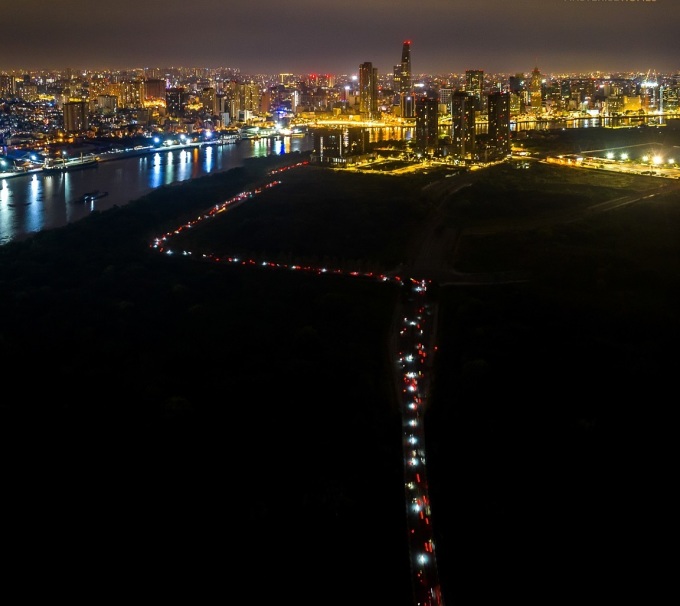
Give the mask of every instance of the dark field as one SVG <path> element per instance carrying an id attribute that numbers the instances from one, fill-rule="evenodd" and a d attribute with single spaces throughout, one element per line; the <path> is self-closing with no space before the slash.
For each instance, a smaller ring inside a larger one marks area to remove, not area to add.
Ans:
<path id="1" fill-rule="evenodd" d="M 515 284 L 443 285 L 432 290 L 440 304 L 439 348 L 428 417 L 428 468 L 440 572 L 446 601 L 470 604 L 509 599 L 532 605 L 560 599 L 590 604 L 648 588 L 649 569 L 666 570 L 650 545 L 652 537 L 667 536 L 668 488 L 672 487 L 672 382 L 677 372 L 680 298 L 678 193 L 661 195 L 607 212 L 588 211 L 593 204 L 657 187 L 660 180 L 625 175 L 612 182 L 601 174 L 536 164 L 526 171 L 503 166 L 436 182 L 433 175 L 359 175 L 304 167 L 280 174 L 282 184 L 168 241 L 174 251 L 191 250 L 191 257 L 159 255 L 148 243 L 237 193 L 268 181 L 265 172 L 292 158 L 255 163 L 233 173 L 161 190 L 129 206 L 0 249 L 0 360 L 7 377 L 19 377 L 32 362 L 42 378 L 1 404 L 9 524 L 21 539 L 11 543 L 18 559 L 32 558 L 32 545 L 48 541 L 41 557 L 57 562 L 63 542 L 77 546 L 79 569 L 100 588 L 119 578 L 121 548 L 126 554 L 124 579 L 116 586 L 122 595 L 141 584 L 143 594 L 152 596 L 159 583 L 196 601 L 215 588 L 241 602 L 264 603 L 293 596 L 297 604 L 411 604 L 409 566 L 406 551 L 400 417 L 394 406 L 387 346 L 398 288 L 381 282 L 199 261 L 202 254 L 237 255 L 255 259 L 383 271 L 407 268 L 417 249 L 424 219 L 441 203 L 440 227 L 463 230 L 447 261 L 451 269 L 467 272 L 523 271 L 530 280 Z M 469 176 L 475 182 L 452 197 L 446 193 Z"/>

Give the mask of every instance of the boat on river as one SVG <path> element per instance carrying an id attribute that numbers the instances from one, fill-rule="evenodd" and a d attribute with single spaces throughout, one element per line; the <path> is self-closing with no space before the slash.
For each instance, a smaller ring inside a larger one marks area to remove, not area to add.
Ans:
<path id="1" fill-rule="evenodd" d="M 75 202 L 84 203 L 93 202 L 108 195 L 108 192 L 104 191 L 95 190 L 88 192 L 84 193 L 81 197 L 76 199 Z"/>

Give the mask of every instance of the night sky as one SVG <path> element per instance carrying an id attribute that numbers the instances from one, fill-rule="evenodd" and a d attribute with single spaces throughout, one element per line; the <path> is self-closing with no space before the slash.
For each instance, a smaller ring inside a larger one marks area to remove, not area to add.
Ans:
<path id="1" fill-rule="evenodd" d="M 680 0 L 342 0 L 335 2 L 316 0 L 117 0 L 102 2 L 90 0 L 25 0 L 18 2 L 0 1 L 0 70 L 89 69 L 147 67 L 233 67 L 245 74 L 306 73 L 356 74 L 359 64 L 370 60 L 380 73 L 390 73 L 400 58 L 403 40 L 411 40 L 413 74 L 463 73 L 466 69 L 480 69 L 488 73 L 527 73 L 537 66 L 542 73 L 629 72 L 675 73 L 680 71 L 680 45 L 676 31 L 680 20 Z"/>

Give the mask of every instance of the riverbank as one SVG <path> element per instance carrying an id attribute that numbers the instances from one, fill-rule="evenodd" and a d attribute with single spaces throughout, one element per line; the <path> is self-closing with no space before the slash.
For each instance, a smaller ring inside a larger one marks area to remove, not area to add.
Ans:
<path id="1" fill-rule="evenodd" d="M 147 155 L 155 153 L 161 153 L 208 146 L 223 145 L 232 145 L 242 140 L 238 139 L 207 141 L 158 146 L 154 145 L 144 146 L 136 146 L 132 148 L 99 153 L 95 155 L 97 162 L 105 162 Z M 46 174 L 50 171 L 43 166 L 39 166 L 31 169 L 0 172 L 0 180 L 28 176 Z M 67 171 L 82 168 L 79 164 L 75 163 L 71 166 L 68 165 L 62 170 Z"/>

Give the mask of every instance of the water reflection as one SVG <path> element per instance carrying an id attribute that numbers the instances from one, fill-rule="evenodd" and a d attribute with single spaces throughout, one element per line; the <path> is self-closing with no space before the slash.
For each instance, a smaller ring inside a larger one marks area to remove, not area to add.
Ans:
<path id="1" fill-rule="evenodd" d="M 397 140 L 409 140 L 413 138 L 414 128 L 412 127 L 396 126 L 390 127 L 369 128 L 369 142 L 374 143 L 379 143 L 384 141 Z"/>
<path id="2" fill-rule="evenodd" d="M 11 197 L 11 192 L 8 185 L 8 180 L 4 179 L 0 184 L 0 206 L 4 207 L 5 205 L 9 203 L 10 195 Z"/>
<path id="3" fill-rule="evenodd" d="M 162 163 L 162 159 L 160 153 L 155 153 L 151 159 L 151 169 L 149 172 L 149 183 L 152 189 L 161 186 L 162 172 L 161 167 Z"/>
<path id="4" fill-rule="evenodd" d="M 242 165 L 246 158 L 311 150 L 313 142 L 312 136 L 279 138 L 263 138 L 256 140 L 244 140 L 238 143 L 210 145 L 181 150 L 158 150 L 145 155 L 100 162 L 97 167 L 60 174 L 20 176 L 0 181 L 0 245 L 34 232 L 59 227 L 88 216 L 94 210 L 100 211 L 126 204 L 147 194 L 155 188 L 217 172 L 226 171 Z M 91 203 L 82 203 L 82 195 L 93 190 L 105 191 L 108 195 Z"/>
<path id="5" fill-rule="evenodd" d="M 211 172 L 214 167 L 214 146 L 208 146 L 205 151 L 204 163 L 204 167 L 207 172 Z"/>

